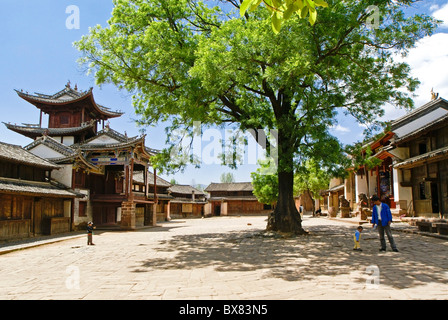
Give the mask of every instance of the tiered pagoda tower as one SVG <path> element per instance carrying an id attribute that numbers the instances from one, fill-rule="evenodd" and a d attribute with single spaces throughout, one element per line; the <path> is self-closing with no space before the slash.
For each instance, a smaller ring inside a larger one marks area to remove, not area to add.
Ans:
<path id="1" fill-rule="evenodd" d="M 68 82 L 64 89 L 52 95 L 37 93 L 33 95 L 21 91 L 15 90 L 20 97 L 40 109 L 40 116 L 38 124 L 26 124 L 20 125 L 5 124 L 11 130 L 33 139 L 36 139 L 44 134 L 53 138 L 66 145 L 71 145 L 76 143 L 80 143 L 94 136 L 97 132 L 98 123 L 101 123 L 104 130 L 106 120 L 122 116 L 124 112 L 113 111 L 96 103 L 93 96 L 93 87 L 86 91 L 78 91 L 77 85 L 73 90 Z M 49 120 L 47 129 L 42 127 L 42 120 L 43 114 L 49 114 Z"/>
<path id="2" fill-rule="evenodd" d="M 71 219 L 73 227 L 82 225 L 91 220 L 97 225 L 120 226 L 125 229 L 132 229 L 147 224 L 156 224 L 158 193 L 156 175 L 150 182 L 148 169 L 151 165 L 151 157 L 158 152 L 145 146 L 145 135 L 133 137 L 129 137 L 110 128 L 106 121 L 122 116 L 123 112 L 111 110 L 95 102 L 92 88 L 87 91 L 80 91 L 76 86 L 72 89 L 69 82 L 64 89 L 52 95 L 37 93 L 33 95 L 16 90 L 17 95 L 40 109 L 39 123 L 16 125 L 5 123 L 6 127 L 11 130 L 35 140 L 23 148 L 32 153 L 57 164 L 62 168 L 53 174 L 52 178 L 79 193 L 85 194 L 85 198 L 72 200 Z M 48 128 L 42 128 L 42 114 L 49 114 Z M 143 177 L 137 186 L 134 172 L 142 173 Z M 169 219 L 169 202 L 166 215 Z M 98 131 L 99 124 L 103 128 Z"/>

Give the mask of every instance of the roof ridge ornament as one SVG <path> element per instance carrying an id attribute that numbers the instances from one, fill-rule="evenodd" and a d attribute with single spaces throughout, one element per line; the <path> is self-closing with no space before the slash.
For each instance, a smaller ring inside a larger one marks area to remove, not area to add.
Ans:
<path id="1" fill-rule="evenodd" d="M 435 100 L 439 97 L 439 93 L 435 93 L 433 90 L 433 87 L 431 90 L 431 100 Z"/>

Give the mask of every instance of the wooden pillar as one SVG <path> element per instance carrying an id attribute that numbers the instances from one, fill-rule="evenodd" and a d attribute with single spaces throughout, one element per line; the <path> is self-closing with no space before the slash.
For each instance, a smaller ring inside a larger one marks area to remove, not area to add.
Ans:
<path id="1" fill-rule="evenodd" d="M 124 164 L 124 185 L 125 197 L 128 198 L 129 190 L 129 174 L 128 165 L 126 164 Z"/>
<path id="2" fill-rule="evenodd" d="M 134 164 L 134 160 L 132 157 L 131 161 L 130 170 L 129 185 L 130 183 L 129 195 L 129 197 L 132 201 L 134 197 L 133 192 L 133 178 Z"/>
<path id="3" fill-rule="evenodd" d="M 149 184 L 148 173 L 148 167 L 146 164 L 145 167 L 144 177 L 145 191 L 145 200 L 149 199 L 148 198 L 149 189 L 148 191 Z"/>
<path id="4" fill-rule="evenodd" d="M 152 225 L 155 226 L 156 226 L 157 222 L 157 205 L 158 201 L 157 192 L 157 181 L 156 183 L 157 172 L 155 168 L 154 169 L 154 197 L 153 214 L 153 218 Z"/>

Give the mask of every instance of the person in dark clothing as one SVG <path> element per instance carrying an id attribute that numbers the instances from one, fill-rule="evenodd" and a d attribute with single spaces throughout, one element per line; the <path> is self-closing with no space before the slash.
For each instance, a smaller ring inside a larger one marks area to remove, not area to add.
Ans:
<path id="1" fill-rule="evenodd" d="M 87 234 L 88 238 L 87 245 L 94 245 L 93 240 L 93 231 L 96 227 L 93 226 L 93 222 L 89 221 L 87 227 Z"/>
<path id="2" fill-rule="evenodd" d="M 371 222 L 373 227 L 377 226 L 379 234 L 381 245 L 380 251 L 385 251 L 386 249 L 385 232 L 387 236 L 393 251 L 398 253 L 398 250 L 393 237 L 390 226 L 392 221 L 392 215 L 390 209 L 388 205 L 384 203 L 382 203 L 377 195 L 373 195 L 371 199 L 372 203 L 374 204 L 372 212 L 372 218 Z"/>

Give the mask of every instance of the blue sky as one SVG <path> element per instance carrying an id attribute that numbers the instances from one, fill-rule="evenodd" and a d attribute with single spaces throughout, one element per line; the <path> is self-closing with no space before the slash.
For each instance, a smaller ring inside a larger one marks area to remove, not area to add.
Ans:
<path id="1" fill-rule="evenodd" d="M 112 0 L 0 0 L 0 37 L 1 41 L 0 60 L 0 121 L 20 124 L 25 123 L 39 123 L 39 110 L 18 97 L 13 89 L 50 94 L 60 91 L 69 80 L 83 91 L 94 86 L 94 95 L 97 102 L 114 110 L 123 110 L 126 114 L 118 119 L 111 120 L 110 125 L 114 129 L 132 136 L 140 134 L 132 119 L 135 118 L 130 95 L 125 92 L 119 92 L 115 87 L 107 85 L 100 88 L 96 86 L 92 75 L 88 76 L 76 62 L 81 54 L 71 45 L 88 32 L 88 28 L 98 24 L 106 26 L 113 7 Z M 406 61 L 411 65 L 414 75 L 418 77 L 422 83 L 417 93 L 416 106 L 422 105 L 429 100 L 431 87 L 443 97 L 448 97 L 448 22 L 448 1 L 424 0 L 415 7 L 415 11 L 434 15 L 436 18 L 447 21 L 439 29 L 436 35 L 423 39 L 410 53 Z M 232 172 L 237 181 L 250 181 L 250 173 L 256 169 L 256 165 L 242 165 L 236 171 L 224 166 L 205 164 L 200 169 L 188 168 L 183 172 L 175 175 L 177 182 L 187 184 L 198 183 L 207 185 L 211 182 L 218 182 L 222 172 Z M 344 143 L 350 143 L 362 139 L 363 128 L 349 118 L 341 117 L 331 131 Z M 164 148 L 165 138 L 163 127 L 147 128 L 147 146 L 159 149 Z M 0 141 L 24 146 L 30 143 L 30 139 L 8 130 L 0 123 Z M 66 8 L 71 5 L 76 5 L 80 11 L 80 29 L 69 29 L 65 26 L 70 14 L 66 13 Z M 387 119 L 394 119 L 404 113 L 390 106 L 385 106 Z M 172 176 L 162 176 L 168 180 Z"/>

